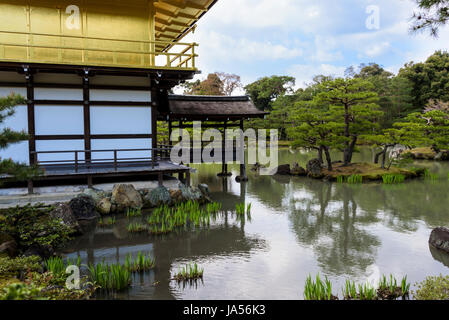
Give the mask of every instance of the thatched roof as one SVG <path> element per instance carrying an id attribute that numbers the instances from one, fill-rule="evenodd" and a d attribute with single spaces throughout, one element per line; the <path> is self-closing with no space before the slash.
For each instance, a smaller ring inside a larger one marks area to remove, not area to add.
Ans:
<path id="1" fill-rule="evenodd" d="M 179 119 L 184 118 L 189 120 L 224 119 L 236 120 L 236 119 L 259 118 L 263 117 L 268 113 L 258 110 L 248 96 L 200 96 L 178 95 L 169 95 L 169 101 L 170 117 L 173 119 Z"/>

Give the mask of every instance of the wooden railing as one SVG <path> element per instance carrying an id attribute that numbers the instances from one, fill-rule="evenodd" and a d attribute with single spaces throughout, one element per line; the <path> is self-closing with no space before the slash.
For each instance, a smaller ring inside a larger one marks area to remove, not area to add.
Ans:
<path id="1" fill-rule="evenodd" d="M 151 68 L 185 70 L 196 70 L 196 57 L 195 48 L 199 44 L 193 43 L 188 43 L 160 41 L 130 40 L 106 38 L 85 37 L 65 35 L 58 35 L 38 33 L 31 33 L 8 31 L 0 31 L 0 61 L 9 61 L 35 63 L 69 64 L 74 65 L 78 64 L 87 65 L 109 66 L 139 68 Z"/>
<path id="2" fill-rule="evenodd" d="M 170 149 L 166 148 L 158 148 L 156 149 L 117 149 L 95 150 L 74 150 L 52 151 L 37 151 L 31 153 L 33 157 L 33 164 L 43 167 L 58 166 L 72 166 L 77 173 L 81 166 L 89 168 L 91 167 L 101 165 L 111 165 L 117 170 L 122 164 L 150 164 L 154 168 L 159 161 L 170 159 Z M 40 160 L 38 155 L 51 155 L 54 154 L 73 154 L 73 159 L 65 160 Z M 151 154 L 150 156 L 134 157 L 123 158 L 118 155 L 123 152 L 147 152 Z M 96 153 L 111 153 L 111 158 L 91 158 L 92 154 Z M 84 158 L 79 157 L 84 153 Z"/>

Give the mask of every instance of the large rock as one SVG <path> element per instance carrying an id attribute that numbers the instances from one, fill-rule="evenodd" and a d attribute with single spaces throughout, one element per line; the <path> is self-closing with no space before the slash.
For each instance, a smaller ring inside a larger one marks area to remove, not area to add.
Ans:
<path id="1" fill-rule="evenodd" d="M 70 205 L 66 203 L 59 203 L 54 206 L 54 210 L 50 212 L 50 216 L 56 219 L 61 219 L 62 223 L 73 229 L 74 231 L 78 233 L 82 233 L 82 230 L 77 220 L 72 211 L 72 209 Z"/>
<path id="2" fill-rule="evenodd" d="M 90 189 L 86 189 L 82 192 L 86 195 L 91 197 L 94 201 L 96 205 L 104 198 L 108 196 L 106 194 L 104 191 L 92 188 L 88 188 Z"/>
<path id="3" fill-rule="evenodd" d="M 284 164 L 286 165 L 282 165 L 272 171 L 272 175 L 290 175 L 291 173 L 290 165 L 288 164 Z"/>
<path id="4" fill-rule="evenodd" d="M 55 253 L 54 249 L 50 246 L 49 245 L 45 245 L 33 244 L 23 253 L 23 256 L 27 257 L 32 256 L 38 256 L 45 260 L 46 259 L 54 255 Z"/>
<path id="5" fill-rule="evenodd" d="M 296 176 L 307 176 L 307 171 L 297 163 L 295 163 L 291 169 L 291 175 Z"/>
<path id="6" fill-rule="evenodd" d="M 80 195 L 70 200 L 69 205 L 74 217 L 78 220 L 91 220 L 95 219 L 99 217 L 98 213 L 96 212 L 96 208 L 94 200 L 90 197 L 86 195 Z"/>
<path id="7" fill-rule="evenodd" d="M 449 253 L 449 229 L 442 227 L 440 227 L 433 230 L 430 236 L 429 243 L 431 245 L 436 248 L 444 251 L 448 253 Z"/>
<path id="8" fill-rule="evenodd" d="M 108 198 L 103 198 L 96 204 L 96 208 L 98 212 L 102 215 L 108 215 L 111 213 L 112 205 L 111 200 Z"/>
<path id="9" fill-rule="evenodd" d="M 212 202 L 212 199 L 210 197 L 210 192 L 209 188 L 207 184 L 199 184 L 198 187 L 199 190 L 202 194 L 203 198 L 209 202 Z"/>
<path id="10" fill-rule="evenodd" d="M 201 201 L 203 197 L 202 194 L 202 193 L 199 189 L 195 189 L 189 186 L 183 185 L 185 184 L 180 184 L 179 187 L 182 193 L 183 201 Z"/>
<path id="11" fill-rule="evenodd" d="M 14 257 L 16 255 L 17 251 L 17 244 L 14 238 L 6 234 L 1 233 L 0 236 L 0 255 L 6 254 L 10 256 L 10 257 Z"/>
<path id="12" fill-rule="evenodd" d="M 118 184 L 114 186 L 112 193 L 111 202 L 117 205 L 117 210 L 124 210 L 128 208 L 143 208 L 143 201 L 141 196 L 137 190 L 135 189 L 133 185 L 129 184 Z"/>
<path id="13" fill-rule="evenodd" d="M 158 188 L 154 189 L 148 193 L 145 197 L 145 206 L 152 207 L 157 207 L 163 205 L 167 205 L 171 204 L 172 199 L 171 195 L 169 191 L 166 187 L 162 186 L 158 187 Z"/>
<path id="14" fill-rule="evenodd" d="M 314 178 L 320 178 L 324 177 L 324 174 L 322 172 L 322 165 L 319 159 L 312 159 L 307 163 L 307 167 L 306 168 L 308 176 Z"/>

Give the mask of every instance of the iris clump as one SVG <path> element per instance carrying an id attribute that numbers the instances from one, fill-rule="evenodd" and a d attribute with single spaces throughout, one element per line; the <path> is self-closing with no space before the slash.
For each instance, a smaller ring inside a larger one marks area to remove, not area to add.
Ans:
<path id="1" fill-rule="evenodd" d="M 116 223 L 116 217 L 110 217 L 106 219 L 102 217 L 98 219 L 97 224 L 97 225 L 101 227 L 115 225 Z"/>
<path id="2" fill-rule="evenodd" d="M 204 269 L 199 267 L 198 267 L 197 263 L 193 263 L 195 264 L 190 264 L 178 270 L 173 279 L 179 282 L 184 281 L 203 279 Z"/>
<path id="3" fill-rule="evenodd" d="M 353 175 L 352 175 L 348 177 L 347 178 L 347 183 L 350 184 L 359 184 L 363 183 L 363 177 L 361 175 L 355 174 Z"/>
<path id="4" fill-rule="evenodd" d="M 166 205 L 159 207 L 153 210 L 152 214 L 147 217 L 146 221 L 150 227 L 149 230 L 150 234 L 165 234 L 173 232 L 177 228 L 187 226 L 191 226 L 200 227 L 209 226 L 211 222 L 211 218 L 215 217 L 220 212 L 222 205 L 218 203 L 210 203 L 202 208 L 198 202 L 192 201 L 187 201 L 189 202 L 179 204 L 173 207 L 170 207 Z"/>
<path id="5" fill-rule="evenodd" d="M 399 284 L 397 279 L 390 275 L 390 277 L 382 276 L 379 282 L 377 289 L 369 283 L 356 285 L 355 281 L 346 280 L 345 286 L 342 290 L 344 300 L 393 300 L 401 297 L 404 298 L 408 297 L 410 290 L 410 283 L 408 283 L 406 275 Z M 332 285 L 327 278 L 323 281 L 318 274 L 314 282 L 310 276 L 307 278 L 304 293 L 305 300 L 335 300 L 339 298 L 332 296 Z"/>
<path id="6" fill-rule="evenodd" d="M 130 254 L 126 257 L 125 266 L 128 271 L 133 272 L 143 272 L 148 271 L 154 268 L 155 266 L 155 258 L 153 258 L 149 253 L 147 254 L 143 254 L 145 253 L 138 252 L 137 256 L 135 258 Z"/>
<path id="7" fill-rule="evenodd" d="M 110 265 L 103 262 L 95 265 L 89 264 L 88 268 L 90 279 L 104 290 L 121 291 L 129 287 L 131 283 L 131 273 L 125 266 L 116 264 L 112 264 Z"/>
<path id="8" fill-rule="evenodd" d="M 148 227 L 144 224 L 136 222 L 135 222 L 128 225 L 128 232 L 133 233 L 139 233 L 144 232 L 148 230 Z"/>
<path id="9" fill-rule="evenodd" d="M 304 291 L 304 296 L 305 300 L 333 300 L 332 289 L 332 283 L 326 278 L 322 281 L 318 273 L 314 282 L 310 274 L 307 278 Z"/>
<path id="10" fill-rule="evenodd" d="M 131 218 L 135 217 L 142 216 L 142 212 L 140 208 L 138 209 L 132 208 L 128 208 L 126 212 L 126 217 Z"/>
<path id="11" fill-rule="evenodd" d="M 64 276 L 66 273 L 66 268 L 71 265 L 75 265 L 79 267 L 80 265 L 80 257 L 76 258 L 78 259 L 73 261 L 71 259 L 67 259 L 65 262 L 62 257 L 52 257 L 44 261 L 44 265 L 46 270 L 52 273 L 56 276 Z"/>
<path id="12" fill-rule="evenodd" d="M 357 174 L 352 174 L 354 175 L 346 176 L 337 176 L 337 182 L 340 183 L 356 184 L 360 184 L 363 183 L 363 178 L 362 176 Z"/>
<path id="13" fill-rule="evenodd" d="M 401 174 L 386 174 L 382 176 L 383 182 L 385 184 L 399 184 L 404 182 L 405 180 L 405 176 Z"/>

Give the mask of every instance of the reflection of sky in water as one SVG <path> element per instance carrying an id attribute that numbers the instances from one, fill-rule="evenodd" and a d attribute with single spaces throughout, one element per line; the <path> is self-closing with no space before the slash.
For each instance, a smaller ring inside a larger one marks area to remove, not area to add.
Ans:
<path id="1" fill-rule="evenodd" d="M 305 280 L 308 275 L 319 273 L 328 276 L 334 283 L 334 291 L 339 295 L 346 279 L 350 278 L 360 282 L 368 281 L 374 284 L 382 274 L 394 274 L 398 279 L 407 274 L 409 281 L 413 284 L 429 275 L 447 274 L 448 257 L 429 250 L 428 238 L 433 227 L 449 224 L 449 201 L 447 197 L 449 164 L 423 162 L 418 164 L 425 166 L 442 177 L 438 182 L 414 181 L 398 186 L 386 186 L 379 184 L 360 185 L 334 184 L 302 178 L 256 176 L 253 172 L 249 172 L 250 180 L 245 188 L 234 181 L 234 177 L 224 182 L 215 176 L 220 169 L 220 165 L 193 166 L 199 170 L 193 176 L 194 185 L 200 182 L 209 184 L 214 200 L 223 202 L 223 207 L 228 213 L 214 222 L 210 229 L 184 231 L 177 235 L 154 238 L 145 235 L 129 237 L 126 230 L 126 219 L 120 219 L 115 228 L 97 231 L 85 235 L 68 249 L 72 258 L 79 253 L 84 263 L 89 260 L 112 262 L 123 261 L 128 253 L 135 254 L 139 251 L 153 252 L 156 257 L 157 268 L 148 274 L 136 276 L 132 289 L 115 297 L 129 299 L 301 299 Z M 180 266 L 194 261 L 205 269 L 204 281 L 192 286 L 184 286 L 169 280 Z M 236 204 L 244 200 L 252 205 L 252 220 L 241 223 L 230 213 Z M 280 163 L 298 162 L 302 165 L 315 154 L 307 153 L 293 153 L 287 150 L 280 153 Z M 370 161 L 373 153 L 363 148 L 361 153 L 356 155 L 359 160 Z M 238 166 L 230 166 L 235 175 L 238 171 Z"/>

